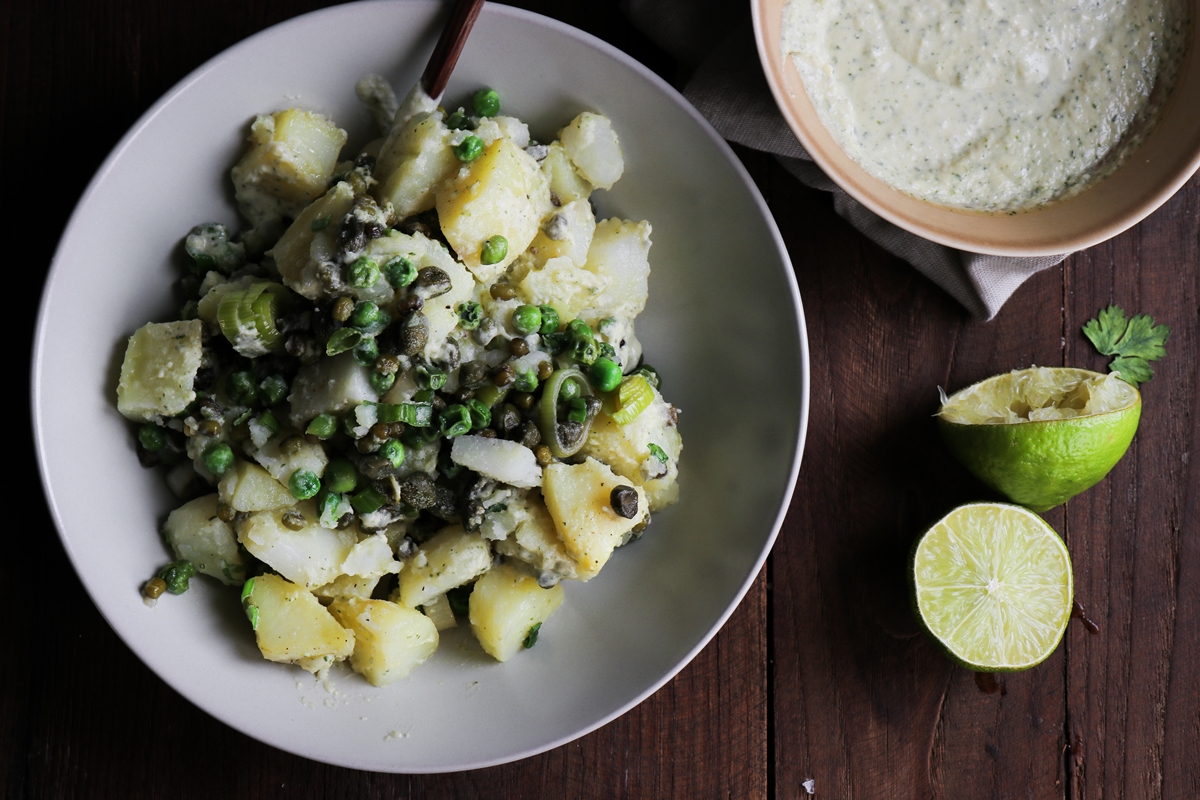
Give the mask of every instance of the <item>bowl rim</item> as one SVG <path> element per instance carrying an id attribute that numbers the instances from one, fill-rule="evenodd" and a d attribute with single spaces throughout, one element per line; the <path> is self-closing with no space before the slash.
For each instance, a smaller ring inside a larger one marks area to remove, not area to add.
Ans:
<path id="1" fill-rule="evenodd" d="M 750 0 L 756 46 L 763 71 L 776 105 L 787 124 L 816 165 L 853 199 L 895 226 L 932 242 L 972 253 L 1013 257 L 1061 256 L 1099 244 L 1131 228 L 1166 203 L 1200 168 L 1200 136 L 1195 136 L 1186 148 L 1173 156 L 1178 168 L 1153 190 L 1138 193 L 1134 201 L 1115 214 L 1107 215 L 1073 233 L 1051 234 L 1019 240 L 1011 236 L 990 235 L 975 228 L 968 236 L 950 224 L 936 225 L 918 218 L 921 212 L 947 219 L 976 220 L 1007 217 L 1007 213 L 958 209 L 926 201 L 901 192 L 867 172 L 847 155 L 818 117 L 792 60 L 785 55 L 776 32 L 783 8 L 790 0 Z M 1180 82 L 1184 79 L 1189 63 L 1200 56 L 1197 51 L 1200 2 L 1191 2 L 1190 41 L 1180 66 Z M 1070 206 L 1109 179 L 1105 178 L 1076 195 L 1044 207 L 1018 212 L 1021 217 Z M 1118 172 L 1131 165 L 1137 150 L 1124 161 Z M 904 214 L 896 205 L 913 206 L 918 211 Z M 1168 107 L 1179 102 L 1179 93 L 1168 99 Z"/>
<path id="2" fill-rule="evenodd" d="M 753 178 L 726 141 L 676 89 L 643 64 L 607 42 L 559 20 L 519 8 L 489 3 L 482 13 L 505 16 L 554 31 L 619 63 L 652 85 L 656 91 L 669 97 L 705 134 L 743 184 L 778 253 L 791 304 L 799 372 L 796 437 L 788 459 L 790 464 L 780 503 L 758 556 L 727 606 L 695 644 L 672 668 L 627 702 L 572 733 L 520 752 L 488 759 L 463 759 L 455 767 L 403 767 L 405 773 L 418 774 L 474 770 L 513 762 L 557 748 L 590 733 L 627 713 L 669 682 L 702 651 L 733 614 L 760 573 L 780 531 L 792 501 L 804 449 L 810 413 L 810 355 L 804 311 L 790 255 L 778 227 Z M 211 707 L 207 696 L 175 675 L 166 675 L 155 668 L 143 652 L 143 645 L 129 635 L 128 626 L 98 602 L 94 583 L 99 577 L 82 568 L 80 557 L 66 532 L 62 511 L 65 501 L 56 491 L 47 460 L 46 429 L 53 422 L 46 417 L 44 376 L 50 323 L 47 312 L 56 299 L 62 281 L 64 249 L 82 223 L 80 211 L 88 205 L 129 146 L 167 105 L 214 68 L 237 53 L 255 48 L 262 38 L 276 36 L 288 26 L 310 23 L 314 17 L 357 13 L 358 7 L 429 4 L 430 0 L 361 0 L 302 13 L 267 27 L 217 53 L 183 77 L 148 108 L 124 134 L 101 163 L 75 205 L 61 235 L 44 282 L 38 310 L 30 366 L 30 406 L 39 475 L 49 511 L 65 553 L 90 600 L 115 634 L 156 676 L 198 708 L 234 730 L 292 754 L 333 765 L 361 769 L 376 769 L 302 750 L 258 736 Z"/>

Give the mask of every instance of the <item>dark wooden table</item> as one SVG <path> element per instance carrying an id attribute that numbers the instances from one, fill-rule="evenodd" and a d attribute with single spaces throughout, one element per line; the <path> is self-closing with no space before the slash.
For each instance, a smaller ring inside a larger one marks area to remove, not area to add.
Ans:
<path id="1" fill-rule="evenodd" d="M 976 322 L 935 286 L 838 219 L 827 196 L 802 187 L 761 153 L 741 152 L 786 238 L 805 305 L 812 353 L 812 407 L 808 441 L 794 502 L 767 567 L 722 632 L 678 677 L 635 710 L 593 734 L 551 752 L 507 766 L 439 777 L 379 775 L 325 766 L 269 748 L 213 720 L 166 687 L 113 635 L 74 577 L 37 490 L 32 447 L 27 431 L 9 489 L 0 581 L 7 597 L 0 649 L 0 789 L 7 798 L 113 797 L 414 798 L 480 797 L 801 798 L 811 778 L 818 798 L 1200 798 L 1200 491 L 1189 451 L 1200 439 L 1197 367 L 1200 179 L 1193 180 L 1144 224 L 1027 281 L 993 322 Z M 952 665 L 914 629 L 901 581 L 901 566 L 912 538 L 956 503 L 992 496 L 957 467 L 937 440 L 932 420 L 939 385 L 953 390 L 994 373 L 1032 364 L 1104 368 L 1079 326 L 1110 302 L 1153 315 L 1173 328 L 1167 356 L 1145 389 L 1142 426 L 1128 455 L 1104 482 L 1045 517 L 1066 539 L 1074 558 L 1077 597 L 1100 629 L 1094 636 L 1073 622 L 1060 649 L 1038 669 L 990 681 Z M 0 158 L 10 203 L 4 215 L 10 277 L 29 267 L 31 280 L 14 280 L 7 305 L 19 314 L 16 373 L 26 369 L 38 292 L 63 223 L 95 168 L 135 119 L 176 81 L 222 49 L 269 25 L 325 4 L 316 0 L 111 0 L 91 4 L 0 2 Z M 613 2 L 518 2 L 599 35 L 674 81 L 685 72 L 630 25 Z"/>

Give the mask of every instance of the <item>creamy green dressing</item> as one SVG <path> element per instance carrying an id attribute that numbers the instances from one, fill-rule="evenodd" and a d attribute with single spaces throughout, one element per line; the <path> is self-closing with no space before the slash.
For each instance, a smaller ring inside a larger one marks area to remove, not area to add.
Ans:
<path id="1" fill-rule="evenodd" d="M 1116 169 L 1156 123 L 1175 77 L 1189 37 L 1187 0 L 924 0 L 915 3 L 878 0 L 788 0 L 783 15 L 783 49 L 792 56 L 820 119 L 851 158 L 877 178 L 918 198 L 954 207 L 1000 211 L 1026 210 L 1075 194 Z"/>

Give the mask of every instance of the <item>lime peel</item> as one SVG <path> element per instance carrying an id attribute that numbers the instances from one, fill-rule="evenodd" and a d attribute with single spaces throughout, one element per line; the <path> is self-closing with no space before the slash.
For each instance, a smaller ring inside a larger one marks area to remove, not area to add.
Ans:
<path id="1" fill-rule="evenodd" d="M 945 401 L 937 417 L 944 442 L 959 461 L 984 482 L 1009 498 L 1037 512 L 1059 505 L 1102 480 L 1126 452 L 1138 426 L 1142 403 L 1138 391 L 1117 377 L 1078 369 L 1036 367 L 999 375 L 957 392 Z"/>
<path id="2" fill-rule="evenodd" d="M 914 545 L 909 570 L 916 614 L 924 629 L 960 664 L 976 671 L 999 672 L 1025 670 L 1045 660 L 1058 646 L 1070 617 L 1073 599 L 1073 576 L 1068 550 L 1056 532 L 1037 515 L 1021 507 L 998 503 L 973 503 L 954 509 L 925 533 Z"/>

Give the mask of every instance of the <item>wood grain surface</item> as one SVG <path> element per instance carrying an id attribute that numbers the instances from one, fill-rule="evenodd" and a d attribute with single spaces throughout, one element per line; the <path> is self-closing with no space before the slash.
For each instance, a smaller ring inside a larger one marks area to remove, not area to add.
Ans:
<path id="1" fill-rule="evenodd" d="M 938 288 L 835 216 L 828 195 L 804 188 L 760 152 L 739 151 L 771 207 L 791 254 L 807 315 L 812 356 L 812 416 L 795 498 L 766 569 L 724 629 L 676 679 L 624 717 L 569 745 L 517 763 L 466 773 L 430 776 L 381 775 L 325 766 L 262 745 L 206 716 L 162 683 L 116 638 L 73 575 L 38 490 L 29 425 L 21 429 L 21 481 L 9 485 L 7 539 L 0 570 L 7 598 L 0 659 L 0 789 L 5 798 L 806 798 L 809 779 L 817 798 L 1200 798 L 1200 460 L 1189 456 L 1200 435 L 1197 367 L 1200 179 L 1195 179 L 1144 224 L 1030 279 L 991 323 L 973 320 Z M 1075 563 L 1076 596 L 1100 631 L 1072 622 L 1063 645 L 1046 663 L 1026 673 L 981 678 L 951 664 L 915 628 L 900 571 L 913 537 L 958 502 L 995 496 L 959 469 L 936 438 L 937 386 L 953 390 L 1000 371 L 1036 364 L 1105 367 L 1078 330 L 1107 303 L 1151 314 L 1174 329 L 1155 379 L 1144 387 L 1143 423 L 1129 453 L 1102 484 L 1044 516 L 1066 538 Z M 312 0 L 102 0 L 89 4 L 0 2 L 0 161 L 6 181 L 9 274 L 34 273 L 11 286 L 8 307 L 17 310 L 15 371 L 27 370 L 38 293 L 63 224 L 95 168 L 138 116 L 181 77 L 226 47 L 276 22 L 328 4 Z M 633 28 L 614 2 L 516 2 L 605 38 L 676 83 L 687 71 Z"/>

